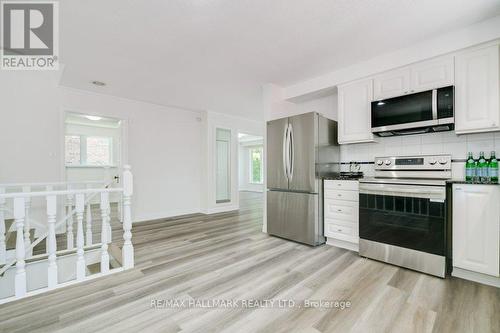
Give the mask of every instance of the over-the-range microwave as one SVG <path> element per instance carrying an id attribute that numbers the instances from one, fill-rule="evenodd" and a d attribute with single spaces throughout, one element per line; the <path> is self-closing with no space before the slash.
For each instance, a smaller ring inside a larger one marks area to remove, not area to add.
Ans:
<path id="1" fill-rule="evenodd" d="M 450 131 L 454 129 L 454 86 L 440 88 L 406 95 L 372 102 L 371 105 L 371 114 L 372 132 L 383 137 L 387 136 L 417 134 L 432 132 Z"/>

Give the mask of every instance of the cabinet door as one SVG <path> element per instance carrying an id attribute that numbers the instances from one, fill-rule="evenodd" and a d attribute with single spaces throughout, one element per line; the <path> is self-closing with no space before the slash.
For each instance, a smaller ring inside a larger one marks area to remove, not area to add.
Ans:
<path id="1" fill-rule="evenodd" d="M 405 68 L 393 70 L 379 75 L 374 78 L 374 100 L 379 100 L 402 95 L 410 93 L 410 70 L 407 66 Z"/>
<path id="2" fill-rule="evenodd" d="M 338 91 L 339 143 L 343 144 L 347 143 L 368 142 L 375 141 L 371 129 L 371 102 L 373 93 L 372 80 L 363 80 L 339 86 Z"/>
<path id="3" fill-rule="evenodd" d="M 447 57 L 421 62 L 411 66 L 411 77 L 410 92 L 424 91 L 442 87 L 449 86 L 454 84 L 454 59 L 452 55 Z"/>
<path id="4" fill-rule="evenodd" d="M 455 69 L 455 129 L 456 133 L 468 133 L 492 131 L 500 130 L 499 87 L 499 46 L 495 45 L 489 47 L 467 51 L 457 55 L 455 59 L 456 64 Z"/>
<path id="5" fill-rule="evenodd" d="M 499 206 L 500 200 L 500 189 L 498 186 L 486 185 L 453 185 L 453 237 L 452 241 L 453 253 L 453 266 L 476 272 L 495 276 L 499 276 L 499 261 L 500 241 L 499 236 L 500 210 Z"/>

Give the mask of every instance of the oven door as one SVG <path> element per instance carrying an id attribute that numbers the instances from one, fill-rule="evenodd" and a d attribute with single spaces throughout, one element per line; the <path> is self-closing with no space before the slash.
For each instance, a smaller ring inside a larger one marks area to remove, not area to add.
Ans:
<path id="1" fill-rule="evenodd" d="M 408 185 L 360 183 L 360 188 L 359 213 L 359 232 L 360 238 L 376 242 L 415 250 L 442 256 L 445 255 L 446 231 L 446 220 L 445 216 L 446 210 L 446 195 L 445 186 Z"/>

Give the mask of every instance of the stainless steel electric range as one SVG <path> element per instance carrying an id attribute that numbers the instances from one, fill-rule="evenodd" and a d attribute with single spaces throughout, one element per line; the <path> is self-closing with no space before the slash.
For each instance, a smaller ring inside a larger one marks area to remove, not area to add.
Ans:
<path id="1" fill-rule="evenodd" d="M 429 156 L 380 157 L 375 159 L 375 177 L 360 179 L 359 252 L 361 256 L 367 257 L 441 277 L 446 277 L 446 259 L 448 236 L 447 227 L 446 180 L 451 178 L 451 155 L 434 155 Z"/>

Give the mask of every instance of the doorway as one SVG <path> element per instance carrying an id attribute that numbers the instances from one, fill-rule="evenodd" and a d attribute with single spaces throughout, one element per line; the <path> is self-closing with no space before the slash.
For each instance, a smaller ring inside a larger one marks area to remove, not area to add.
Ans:
<path id="1" fill-rule="evenodd" d="M 67 182 L 85 182 L 90 181 L 94 182 L 101 181 L 105 184 L 113 182 L 115 176 L 119 175 L 122 165 L 123 140 L 122 129 L 123 124 L 122 120 L 108 117 L 70 112 L 66 112 L 64 116 L 64 168 L 65 178 Z"/>
<path id="2" fill-rule="evenodd" d="M 238 133 L 238 188 L 240 192 L 249 192 L 264 193 L 264 155 L 263 138 L 264 137 L 245 133 Z"/>

